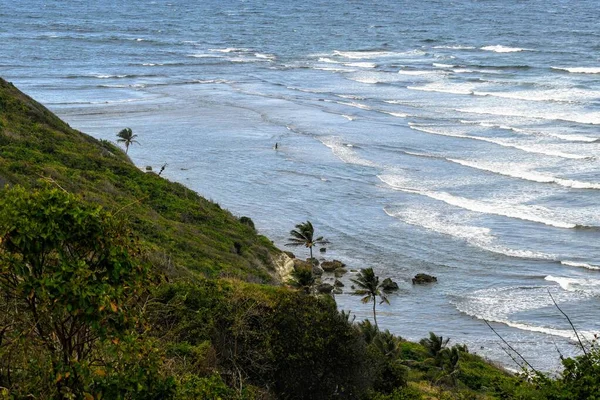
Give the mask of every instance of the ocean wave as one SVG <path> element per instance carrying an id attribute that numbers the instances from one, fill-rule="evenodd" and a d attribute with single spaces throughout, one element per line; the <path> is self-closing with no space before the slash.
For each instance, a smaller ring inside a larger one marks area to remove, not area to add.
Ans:
<path id="1" fill-rule="evenodd" d="M 545 280 L 557 283 L 563 290 L 571 292 L 580 292 L 592 295 L 596 295 L 600 294 L 600 280 L 596 279 L 574 278 L 562 277 L 558 277 L 550 275 L 545 277 Z"/>
<path id="2" fill-rule="evenodd" d="M 564 71 L 572 73 L 589 74 L 600 74 L 600 67 L 551 67 L 551 69 L 556 70 Z"/>
<path id="3" fill-rule="evenodd" d="M 402 118 L 406 118 L 412 116 L 406 113 L 392 112 L 380 110 L 376 110 L 382 113 L 390 115 L 395 117 Z"/>
<path id="4" fill-rule="evenodd" d="M 576 261 L 570 261 L 567 260 L 559 262 L 563 265 L 573 267 L 584 268 L 592 270 L 600 270 L 600 266 L 582 262 Z"/>
<path id="5" fill-rule="evenodd" d="M 237 53 L 248 52 L 252 50 L 245 48 L 226 48 L 220 49 L 215 48 L 211 49 L 207 49 L 212 52 L 227 53 Z"/>
<path id="6" fill-rule="evenodd" d="M 198 58 L 223 58 L 223 56 L 218 55 L 214 54 L 198 53 L 194 54 L 190 54 L 186 55 L 187 57 Z"/>
<path id="7" fill-rule="evenodd" d="M 272 61 L 276 59 L 276 56 L 272 54 L 260 53 L 254 53 L 254 56 L 259 59 L 264 59 L 270 61 Z"/>
<path id="8" fill-rule="evenodd" d="M 599 142 L 600 138 L 591 137 L 582 135 L 572 134 L 560 134 L 548 132 L 533 131 L 520 128 L 497 124 L 493 122 L 483 121 L 478 121 L 460 120 L 460 124 L 477 125 L 488 128 L 507 130 L 520 134 L 531 136 L 543 136 L 550 137 L 570 142 L 581 142 L 588 143 Z"/>
<path id="9" fill-rule="evenodd" d="M 432 66 L 436 68 L 453 68 L 457 67 L 456 65 L 440 63 L 432 63 Z"/>
<path id="10" fill-rule="evenodd" d="M 392 175 L 378 175 L 378 179 L 392 188 L 403 192 L 416 194 L 428 197 L 456 207 L 484 214 L 490 214 L 544 224 L 550 226 L 566 229 L 574 229 L 579 228 L 577 224 L 572 223 L 556 219 L 548 209 L 539 206 L 533 207 L 521 204 L 501 203 L 470 199 L 453 195 L 446 192 L 439 192 L 423 189 L 405 186 L 405 182 Z"/>
<path id="11" fill-rule="evenodd" d="M 576 336 L 572 329 L 560 329 L 512 320 L 512 316 L 522 312 L 555 306 L 548 294 L 546 286 L 529 286 L 527 287 L 506 287 L 477 290 L 471 293 L 460 296 L 455 300 L 451 301 L 459 311 L 476 318 L 502 324 L 525 331 L 535 332 L 576 340 Z M 555 301 L 560 303 L 589 297 L 589 294 L 563 291 L 553 294 Z M 593 338 L 595 333 L 579 329 L 578 333 L 587 339 Z"/>
<path id="12" fill-rule="evenodd" d="M 437 49 L 443 49 L 462 50 L 473 50 L 477 48 L 472 46 L 452 45 L 447 45 L 445 46 L 435 46 L 432 48 Z"/>
<path id="13" fill-rule="evenodd" d="M 332 101 L 335 103 L 342 105 L 344 105 L 361 109 L 366 110 L 372 110 L 372 108 L 366 105 L 360 103 L 354 102 L 348 102 L 336 101 Z"/>
<path id="14" fill-rule="evenodd" d="M 506 53 L 515 52 L 530 51 L 530 50 L 522 48 L 515 47 L 511 47 L 500 45 L 489 45 L 491 46 L 487 46 L 481 47 L 481 50 L 497 52 L 498 53 Z"/>
<path id="15" fill-rule="evenodd" d="M 312 69 L 317 70 L 335 72 L 355 72 L 355 70 L 342 68 L 328 67 L 312 67 Z"/>
<path id="16" fill-rule="evenodd" d="M 472 114 L 489 115 L 515 117 L 527 119 L 531 119 L 554 120 L 572 122 L 589 125 L 600 125 L 600 115 L 597 113 L 573 114 L 562 114 L 558 113 L 536 114 L 530 111 L 520 110 L 512 108 L 508 109 L 479 109 L 473 108 L 471 109 L 455 109 L 455 111 Z"/>
<path id="17" fill-rule="evenodd" d="M 557 256 L 528 250 L 516 249 L 507 248 L 493 243 L 498 239 L 491 232 L 489 228 L 466 225 L 454 222 L 446 216 L 438 213 L 428 208 L 419 208 L 413 207 L 395 211 L 389 209 L 384 206 L 384 212 L 390 216 L 411 225 L 423 228 L 464 241 L 470 245 L 490 252 L 516 258 L 539 260 L 555 260 Z"/>
<path id="18" fill-rule="evenodd" d="M 475 169 L 491 172 L 497 174 L 521 179 L 541 183 L 553 183 L 561 186 L 578 189 L 600 189 L 600 183 L 594 183 L 558 178 L 551 175 L 544 174 L 521 167 L 512 163 L 489 163 L 478 161 L 471 161 L 447 158 L 448 161 Z"/>
<path id="19" fill-rule="evenodd" d="M 477 140 L 495 144 L 500 146 L 518 149 L 525 152 L 570 159 L 590 159 L 590 156 L 579 155 L 567 153 L 542 147 L 531 146 L 527 146 L 513 143 L 507 140 L 468 135 L 432 129 L 434 127 L 426 126 L 420 126 L 413 123 L 409 123 L 409 128 L 419 131 L 431 134 L 456 138 Z"/>
<path id="20" fill-rule="evenodd" d="M 366 59 L 379 58 L 401 56 L 414 56 L 425 55 L 426 52 L 419 50 L 414 50 L 406 52 L 377 51 L 372 50 L 358 51 L 342 51 L 336 50 L 332 53 L 335 55 L 341 57 L 353 59 Z"/>
<path id="21" fill-rule="evenodd" d="M 334 60 L 330 58 L 322 57 L 317 60 L 320 62 L 328 63 L 341 64 L 341 62 L 339 61 Z"/>
<path id="22" fill-rule="evenodd" d="M 439 75 L 444 73 L 440 71 L 424 70 L 400 70 L 399 69 L 398 74 L 409 75 L 419 76 L 424 75 Z"/>
<path id="23" fill-rule="evenodd" d="M 345 66 L 363 68 L 376 68 L 377 66 L 377 64 L 369 62 L 354 62 L 352 63 L 344 63 L 343 65 Z"/>
<path id="24" fill-rule="evenodd" d="M 345 163 L 369 167 L 376 167 L 376 164 L 368 160 L 366 160 L 358 156 L 354 150 L 353 151 L 354 146 L 350 144 L 342 142 L 339 137 L 331 137 L 327 138 L 320 138 L 319 140 L 326 146 L 331 149 L 332 153 L 341 160 Z"/>

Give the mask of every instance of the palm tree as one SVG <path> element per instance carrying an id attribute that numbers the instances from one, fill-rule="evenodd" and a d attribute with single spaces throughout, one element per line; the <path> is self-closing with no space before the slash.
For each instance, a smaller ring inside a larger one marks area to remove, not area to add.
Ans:
<path id="1" fill-rule="evenodd" d="M 117 134 L 118 140 L 117 138 L 117 142 L 121 142 L 125 144 L 126 148 L 126 154 L 127 154 L 129 146 L 134 143 L 140 144 L 139 143 L 135 138 L 137 137 L 137 134 L 133 134 L 132 130 L 129 128 L 124 128 Z"/>
<path id="2" fill-rule="evenodd" d="M 373 312 L 375 327 L 378 328 L 376 317 L 376 306 L 377 296 L 380 300 L 380 304 L 385 303 L 389 304 L 388 294 L 389 295 L 395 290 L 383 283 L 379 283 L 379 277 L 376 276 L 372 268 L 367 268 L 361 270 L 358 274 L 356 279 L 350 279 L 358 288 L 352 292 L 353 295 L 364 296 L 361 300 L 365 304 L 373 301 Z"/>
<path id="3" fill-rule="evenodd" d="M 301 268 L 297 269 L 293 269 L 295 270 L 291 273 L 292 277 L 288 283 L 292 286 L 303 291 L 307 294 L 310 293 L 315 282 L 315 279 L 312 274 L 312 270 Z"/>
<path id="4" fill-rule="evenodd" d="M 330 242 L 321 236 L 314 239 L 314 229 L 310 221 L 306 221 L 308 222 L 297 224 L 295 227 L 296 229 L 290 231 L 289 243 L 285 244 L 288 246 L 304 246 L 310 249 L 310 259 L 312 264 L 313 257 L 312 248 L 317 245 L 324 245 Z"/>

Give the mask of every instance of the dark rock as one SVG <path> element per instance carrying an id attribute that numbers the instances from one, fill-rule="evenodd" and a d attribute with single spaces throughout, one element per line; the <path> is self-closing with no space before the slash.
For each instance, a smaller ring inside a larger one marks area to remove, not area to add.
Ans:
<path id="1" fill-rule="evenodd" d="M 399 289 L 399 287 L 397 283 L 393 281 L 389 278 L 385 278 L 382 282 L 381 285 L 385 291 L 395 291 Z"/>
<path id="2" fill-rule="evenodd" d="M 327 294 L 332 292 L 334 288 L 333 285 L 332 285 L 328 283 L 322 283 L 316 287 L 316 289 L 318 293 L 325 293 Z"/>
<path id="3" fill-rule="evenodd" d="M 326 248 L 324 247 L 323 247 L 318 250 L 322 253 L 325 253 L 326 252 Z"/>
<path id="4" fill-rule="evenodd" d="M 295 259 L 296 258 L 294 254 L 292 252 L 288 251 L 284 251 L 285 254 L 292 259 Z"/>
<path id="5" fill-rule="evenodd" d="M 322 269 L 323 268 L 325 272 L 332 272 L 339 268 L 342 268 L 346 265 L 340 261 L 336 260 L 332 260 L 334 261 L 326 261 L 322 263 L 321 264 Z"/>
<path id="6" fill-rule="evenodd" d="M 299 269 L 304 269 L 311 270 L 312 268 L 310 264 L 308 262 L 300 260 L 301 259 L 295 259 L 293 260 L 294 264 L 294 269 L 298 270 Z"/>
<path id="7" fill-rule="evenodd" d="M 313 277 L 314 276 L 319 276 L 323 275 L 324 271 L 321 267 L 317 265 L 313 265 L 312 270 Z"/>
<path id="8" fill-rule="evenodd" d="M 356 269 L 352 269 L 349 271 L 354 273 L 359 271 Z"/>
<path id="9" fill-rule="evenodd" d="M 412 280 L 412 284 L 425 284 L 430 283 L 437 282 L 437 277 L 422 273 L 418 273 Z"/>
<path id="10" fill-rule="evenodd" d="M 334 271 L 334 274 L 337 279 L 338 278 L 342 276 L 346 273 L 347 273 L 347 270 L 343 268 L 339 268 Z"/>
<path id="11" fill-rule="evenodd" d="M 313 265 L 317 265 L 317 267 L 320 263 L 317 259 L 313 257 L 311 260 L 311 258 L 307 258 L 306 261 L 310 264 L 312 260 L 312 262 Z"/>
<path id="12" fill-rule="evenodd" d="M 336 288 L 333 290 L 333 294 L 342 294 L 343 292 L 344 291 L 340 288 Z"/>
<path id="13" fill-rule="evenodd" d="M 340 280 L 336 279 L 334 283 L 334 286 L 337 287 L 343 287 L 345 286 Z"/>

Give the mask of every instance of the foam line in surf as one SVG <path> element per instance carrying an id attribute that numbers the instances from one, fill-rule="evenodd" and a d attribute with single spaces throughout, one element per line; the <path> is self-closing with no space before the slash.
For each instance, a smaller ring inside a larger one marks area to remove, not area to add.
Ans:
<path id="1" fill-rule="evenodd" d="M 579 225 L 556 219 L 550 216 L 540 215 L 540 213 L 549 214 L 549 210 L 542 207 L 535 207 L 535 208 L 520 204 L 499 203 L 470 199 L 453 195 L 446 192 L 439 192 L 411 187 L 407 187 L 402 180 L 398 180 L 396 176 L 390 175 L 378 175 L 378 179 L 387 185 L 396 190 L 428 197 L 456 207 L 479 213 L 496 215 L 510 218 L 523 220 L 542 224 L 558 228 L 569 229 L 574 229 L 579 227 Z"/>
<path id="2" fill-rule="evenodd" d="M 514 148 L 525 152 L 532 153 L 542 154 L 544 155 L 570 159 L 588 159 L 593 158 L 589 156 L 572 154 L 550 149 L 523 145 L 513 143 L 506 140 L 500 139 L 468 135 L 436 130 L 429 126 L 423 126 L 409 123 L 409 128 L 419 131 L 432 134 L 457 138 L 477 140 L 495 144 L 500 146 Z"/>
<path id="3" fill-rule="evenodd" d="M 573 261 L 566 260 L 559 262 L 563 265 L 573 267 L 590 269 L 591 270 L 596 270 L 600 271 L 600 266 L 578 261 Z"/>

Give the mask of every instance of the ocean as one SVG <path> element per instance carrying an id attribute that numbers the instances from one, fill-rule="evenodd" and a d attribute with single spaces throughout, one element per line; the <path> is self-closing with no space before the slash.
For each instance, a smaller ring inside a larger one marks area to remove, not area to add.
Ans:
<path id="1" fill-rule="evenodd" d="M 116 133 L 126 126 L 138 134 L 140 145 L 132 145 L 128 153 L 139 167 L 167 165 L 162 176 L 182 183 L 240 216 L 251 216 L 259 230 L 282 248 L 295 224 L 308 220 L 330 241 L 325 258 L 342 260 L 352 269 L 372 266 L 378 275 L 399 281 L 401 291 L 378 309 L 380 326 L 408 339 L 417 340 L 433 332 L 469 346 L 471 351 L 516 369 L 499 338 L 484 324 L 485 319 L 538 369 L 556 370 L 560 364 L 557 349 L 564 355 L 578 355 L 570 325 L 553 303 L 548 291 L 585 337 L 600 331 L 600 12 L 595 1 L 529 0 L 422 0 L 241 1 L 225 0 L 114 1 L 0 0 L 0 75 L 54 111 L 74 127 L 97 138 L 116 141 Z M 370 317 L 370 307 L 349 294 L 351 273 L 344 277 L 346 293 L 335 297 L 341 309 L 349 310 L 360 320 Z M 437 276 L 438 284 L 413 287 L 409 279 L 420 271 Z M 307 258 L 308 251 L 290 249 Z"/>

